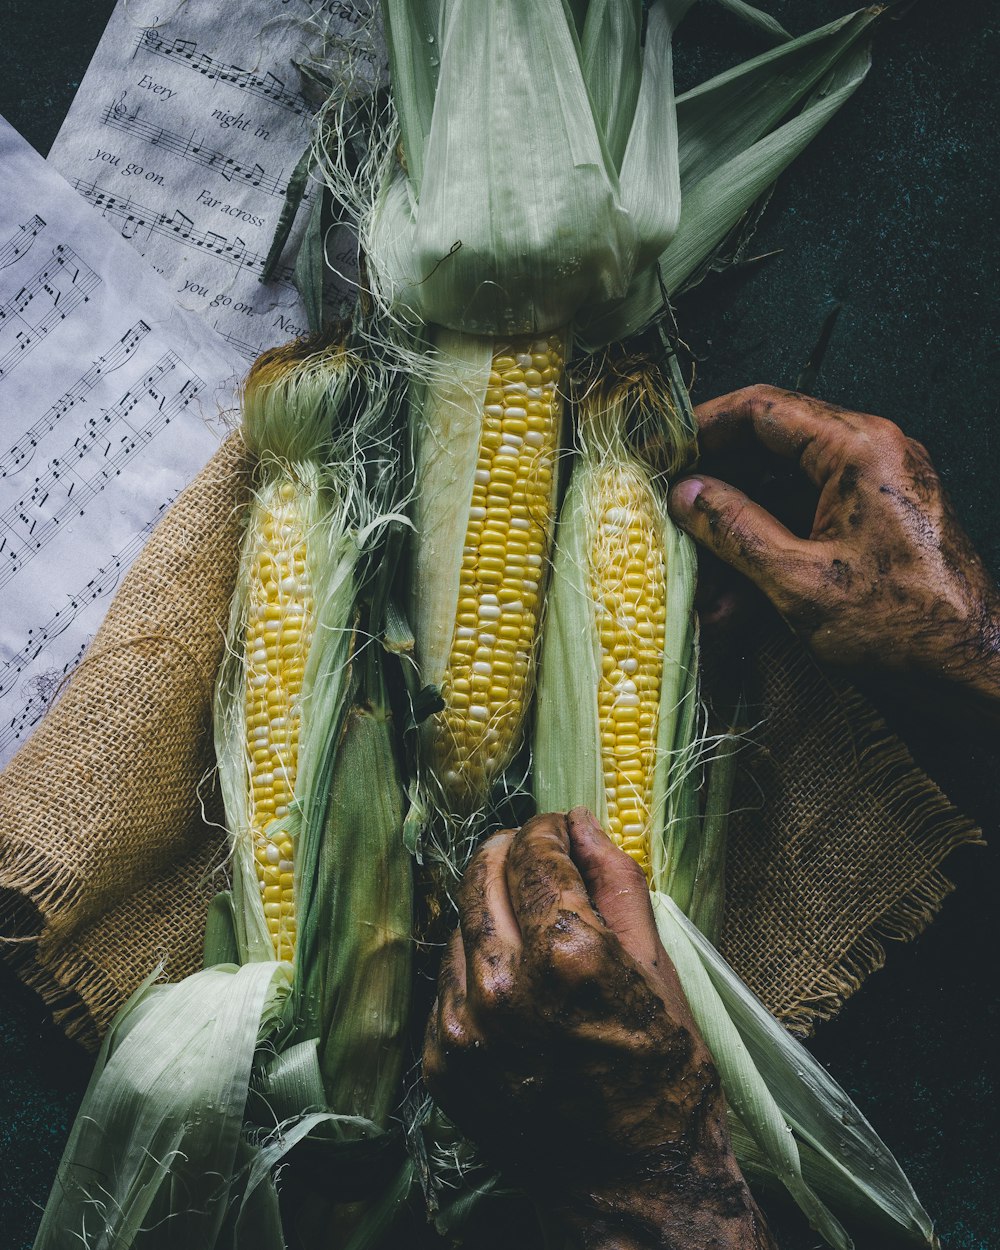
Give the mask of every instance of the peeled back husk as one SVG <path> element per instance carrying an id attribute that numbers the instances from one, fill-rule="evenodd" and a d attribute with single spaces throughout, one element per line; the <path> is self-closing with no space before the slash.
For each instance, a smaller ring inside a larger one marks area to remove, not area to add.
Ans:
<path id="1" fill-rule="evenodd" d="M 248 441 L 259 454 L 258 484 L 250 510 L 227 632 L 227 653 L 216 682 L 214 725 L 220 784 L 232 848 L 233 908 L 236 944 L 241 962 L 276 958 L 275 945 L 266 922 L 255 851 L 259 836 L 294 847 L 306 828 L 321 827 L 325 817 L 332 756 L 347 705 L 349 660 L 361 549 L 358 529 L 367 518 L 362 460 L 356 455 L 374 411 L 359 387 L 359 362 L 342 348 L 301 341 L 263 354 L 244 384 L 243 409 Z M 311 636 L 294 713 L 298 728 L 293 799 L 286 815 L 260 830 L 254 826 L 251 793 L 253 769 L 248 754 L 248 688 L 255 677 L 248 652 L 252 613 L 263 611 L 252 583 L 257 555 L 267 546 L 267 528 L 291 531 L 281 542 L 303 549 L 311 601 L 303 631 Z"/>
<path id="2" fill-rule="evenodd" d="M 254 1151 L 243 1135 L 244 1114 L 256 1058 L 278 1033 L 290 990 L 287 966 L 274 963 L 211 968 L 170 986 L 144 984 L 112 1022 L 65 1150 L 35 1243 L 35 1250 L 62 1250 L 73 1237 L 91 1250 L 168 1250 L 179 1245 L 215 1246 L 247 1174 L 241 1165 Z M 257 1247 L 268 1243 L 250 1238 L 239 1243 Z"/>
<path id="3" fill-rule="evenodd" d="M 637 271 L 625 299 L 599 308 L 589 308 L 577 325 L 581 341 L 593 347 L 635 334 L 664 309 L 664 295 L 671 298 L 715 264 L 722 244 L 776 180 L 856 91 L 870 69 L 870 36 L 883 6 L 859 10 L 738 65 L 679 96 L 676 103 L 681 211 L 676 231 L 654 265 Z"/>
<path id="4" fill-rule="evenodd" d="M 411 982 L 413 893 L 412 859 L 403 842 L 403 792 L 396 759 L 391 716 L 380 691 L 371 702 L 354 704 L 347 717 L 334 766 L 329 809 L 321 845 L 303 849 L 302 879 L 308 876 L 299 893 L 304 929 L 299 941 L 302 958 L 298 983 L 300 1031 L 319 1037 L 319 1060 L 329 1106 L 344 1115 L 359 1116 L 384 1129 L 401 1101 L 401 1079 L 408 1031 Z M 307 1023 L 315 1010 L 315 1025 Z"/>
<path id="5" fill-rule="evenodd" d="M 679 976 L 695 1020 L 715 1058 L 729 1105 L 753 1142 L 750 1163 L 783 1183 L 815 1227 L 835 1250 L 848 1250 L 854 1243 L 835 1215 L 870 1214 L 874 1210 L 904 1238 L 931 1247 L 938 1245 L 931 1222 L 897 1161 L 853 1102 L 805 1048 L 776 1021 L 668 895 L 654 892 L 652 899 L 658 932 Z"/>

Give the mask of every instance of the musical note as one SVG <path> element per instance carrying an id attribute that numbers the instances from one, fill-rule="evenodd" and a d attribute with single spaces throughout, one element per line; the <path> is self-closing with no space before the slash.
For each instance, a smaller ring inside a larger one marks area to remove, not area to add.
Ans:
<path id="1" fill-rule="evenodd" d="M 137 40 L 138 47 L 151 54 L 166 58 L 173 63 L 186 65 L 210 80 L 226 83 L 250 94 L 272 102 L 300 117 L 310 115 L 313 109 L 299 92 L 288 89 L 283 80 L 270 71 L 266 71 L 263 77 L 235 65 L 214 60 L 210 55 L 198 52 L 196 42 L 189 40 L 175 39 L 165 40 L 154 26 L 140 31 Z"/>
<path id="2" fill-rule="evenodd" d="M 0 767 L 33 729 L 57 685 L 76 662 L 141 543 L 134 536 L 160 516 L 164 500 L 191 480 L 219 445 L 218 412 L 230 404 L 238 357 L 197 315 L 178 306 L 172 295 L 177 283 L 165 284 L 117 233 L 159 221 L 161 213 L 148 214 L 149 196 L 139 183 L 108 167 L 119 178 L 93 213 L 64 179 L 0 118 L 0 368 L 0 597 L 4 626 L 0 640 Z M 113 94 L 106 86 L 91 119 L 113 98 L 124 109 L 127 80 Z M 174 204 L 157 202 L 166 222 Z M 225 278 L 232 280 L 236 270 L 219 264 Z M 133 186 L 140 202 L 127 196 Z"/>
<path id="3" fill-rule="evenodd" d="M 34 423 L 0 459 L 0 480 L 22 470 L 32 459 L 41 440 L 56 429 L 58 425 L 77 404 L 85 403 L 87 395 L 106 377 L 124 365 L 151 330 L 144 320 L 139 320 L 88 368 L 86 372 Z"/>
<path id="4" fill-rule="evenodd" d="M 89 637 L 81 645 L 71 659 L 60 666 L 35 675 L 24 685 L 28 698 L 21 709 L 7 724 L 0 727 L 0 754 L 5 754 L 9 748 L 27 734 L 44 715 L 66 678 L 81 661 L 90 643 Z M 16 685 L 16 672 L 12 684 L 7 684 L 6 675 L 0 682 L 0 698 Z M 44 647 L 40 644 L 32 658 L 36 659 Z"/>
<path id="5" fill-rule="evenodd" d="M 31 489 L 0 513 L 0 587 L 4 586 L 56 536 L 67 519 L 85 516 L 87 504 L 118 476 L 127 462 L 148 444 L 197 398 L 206 384 L 172 351 L 168 351 L 113 405 L 88 418 L 77 437 L 59 455 L 50 458 L 46 471 L 37 476 Z M 181 375 L 171 382 L 173 373 Z"/>
<path id="6" fill-rule="evenodd" d="M 210 251 L 237 268 L 250 270 L 259 274 L 263 273 L 266 256 L 249 249 L 238 235 L 232 242 L 227 236 L 210 231 L 197 231 L 192 219 L 177 208 L 170 214 L 155 212 L 138 204 L 129 198 L 123 200 L 102 191 L 93 183 L 78 178 L 72 185 L 81 195 L 102 210 L 102 215 L 126 221 L 135 220 L 154 233 L 170 237 L 201 251 Z M 293 285 L 293 268 L 284 264 L 277 269 L 274 281 L 287 286 Z"/>
<path id="7" fill-rule="evenodd" d="M 25 256 L 46 224 L 41 217 L 34 215 L 25 225 L 21 226 L 14 236 L 0 247 L 0 270 L 5 269 Z"/>
<path id="8" fill-rule="evenodd" d="M 249 166 L 198 140 L 194 131 L 187 137 L 150 122 L 139 116 L 140 105 L 130 114 L 124 103 L 125 91 L 116 102 L 107 106 L 101 116 L 102 123 L 204 168 L 217 170 L 227 182 L 240 182 L 259 188 L 262 192 L 281 198 L 287 191 L 287 177 L 283 169 L 278 175 L 268 174 L 264 167 L 255 162 Z"/>
<path id="9" fill-rule="evenodd" d="M 90 296 L 100 284 L 101 278 L 67 246 L 60 244 L 53 249 L 51 259 L 44 264 L 13 297 L 0 306 L 0 381 L 4 380 L 26 356 L 55 327 L 65 320 L 78 305 L 89 302 Z M 12 339 L 10 346 L 5 346 L 5 340 Z"/>

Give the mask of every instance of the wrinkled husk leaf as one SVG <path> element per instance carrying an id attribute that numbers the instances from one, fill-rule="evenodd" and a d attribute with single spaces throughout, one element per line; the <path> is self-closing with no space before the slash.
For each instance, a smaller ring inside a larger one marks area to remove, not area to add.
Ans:
<path id="1" fill-rule="evenodd" d="M 403 842 L 403 794 L 394 752 L 392 722 L 383 700 L 377 696 L 371 704 L 351 708 L 336 759 L 326 829 L 316 860 L 312 889 L 298 895 L 309 930 L 324 936 L 312 949 L 303 947 L 300 985 L 303 1017 L 309 1016 L 311 1003 L 318 1004 L 319 1060 L 325 1083 L 327 1105 L 344 1114 L 362 1116 L 384 1129 L 398 1103 L 409 1019 L 412 953 L 412 862 Z"/>
<path id="2" fill-rule="evenodd" d="M 691 0 L 655 0 L 649 11 L 645 50 L 635 36 L 643 18 L 640 0 L 589 5 L 580 31 L 562 0 L 455 0 L 412 6 L 401 0 L 386 0 L 383 5 L 406 168 L 397 167 L 379 199 L 369 243 L 369 261 L 376 285 L 397 316 L 485 335 L 549 332 L 567 326 L 582 306 L 622 298 L 635 271 L 651 263 L 669 242 L 677 221 L 680 202 L 669 39 Z"/>
<path id="3" fill-rule="evenodd" d="M 287 966 L 272 963 L 202 970 L 174 986 L 144 984 L 117 1016 L 108 1033 L 63 1156 L 35 1244 L 36 1250 L 62 1250 L 74 1235 L 90 1250 L 126 1250 L 137 1243 L 147 1250 L 185 1245 L 212 1247 L 224 1226 L 230 1204 L 239 1191 L 241 1165 L 253 1151 L 241 1132 L 257 1048 L 271 1043 L 280 1027 L 290 989 Z"/>
<path id="4" fill-rule="evenodd" d="M 826 1203 L 837 1206 L 838 1214 L 881 1212 L 905 1238 L 930 1246 L 936 1245 L 932 1224 L 898 1163 L 858 1109 L 814 1057 L 773 1018 L 668 895 L 654 892 L 652 898 L 658 932 L 679 976 L 695 1020 L 715 1059 L 729 1104 L 755 1145 L 752 1158 L 757 1171 L 764 1170 L 783 1183 L 813 1225 L 836 1250 L 848 1250 L 854 1244 Z M 805 1172 L 798 1144 L 801 1140 L 823 1162 Z"/>

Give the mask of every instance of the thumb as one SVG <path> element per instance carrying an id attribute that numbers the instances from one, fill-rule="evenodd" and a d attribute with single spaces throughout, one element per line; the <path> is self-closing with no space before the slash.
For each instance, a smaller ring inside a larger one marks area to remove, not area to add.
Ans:
<path id="1" fill-rule="evenodd" d="M 579 806 L 568 813 L 567 822 L 572 856 L 595 908 L 626 951 L 640 964 L 654 967 L 661 953 L 644 873 L 637 863 L 613 843 L 587 808 Z"/>
<path id="2" fill-rule="evenodd" d="M 796 571 L 804 560 L 812 564 L 810 543 L 797 537 L 766 510 L 738 489 L 718 479 L 706 476 L 692 476 L 680 480 L 671 490 L 668 501 L 669 513 L 676 523 L 706 548 L 755 583 L 774 600 L 781 600 L 781 591 L 797 580 Z"/>

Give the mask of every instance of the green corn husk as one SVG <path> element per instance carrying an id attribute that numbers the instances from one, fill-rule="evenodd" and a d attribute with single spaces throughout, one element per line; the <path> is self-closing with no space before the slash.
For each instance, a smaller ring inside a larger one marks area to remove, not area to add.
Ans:
<path id="1" fill-rule="evenodd" d="M 742 0 L 717 0 L 718 3 L 760 33 L 774 41 L 786 41 L 792 38 L 788 31 L 771 15 Z"/>
<path id="2" fill-rule="evenodd" d="M 357 623 L 378 586 L 371 574 L 382 528 L 397 517 L 377 510 L 394 487 L 368 488 L 369 459 L 379 469 L 388 391 L 345 350 L 298 343 L 264 357 L 244 394 L 246 439 L 260 456 L 260 488 L 251 510 L 245 551 L 258 542 L 261 519 L 284 484 L 294 481 L 305 519 L 316 627 L 304 674 L 298 776 L 289 813 L 272 824 L 292 832 L 298 933 L 294 961 L 279 960 L 266 927 L 248 828 L 244 634 L 248 610 L 245 576 L 233 599 L 229 652 L 216 687 L 216 726 L 220 771 L 232 841 L 233 892 L 218 895 L 209 915 L 205 960 L 236 959 L 243 967 L 213 966 L 177 986 L 144 986 L 125 1007 L 107 1040 L 43 1220 L 38 1248 L 64 1246 L 67 1233 L 82 1230 L 88 1246 L 111 1250 L 191 1245 L 249 1250 L 284 1250 L 274 1171 L 291 1150 L 311 1154 L 327 1176 L 326 1197 L 310 1199 L 296 1212 L 297 1228 L 358 1218 L 361 1209 L 330 1206 L 364 1198 L 370 1218 L 378 1217 L 378 1188 L 397 1165 L 390 1120 L 400 1103 L 410 1001 L 412 882 L 403 836 L 402 787 L 380 664 L 357 653 Z"/>
<path id="3" fill-rule="evenodd" d="M 320 830 L 325 814 L 332 756 L 348 700 L 348 669 L 360 553 L 357 510 L 363 499 L 343 447 L 338 461 L 333 455 L 335 429 L 348 416 L 348 400 L 356 388 L 358 364 L 339 347 L 317 352 L 307 345 L 279 349 L 262 357 L 244 385 L 244 422 L 248 444 L 260 457 L 260 484 L 252 505 L 228 629 L 229 649 L 217 681 L 214 720 L 220 784 L 231 839 L 234 911 L 240 963 L 277 957 L 266 924 L 256 871 L 248 801 L 245 638 L 249 623 L 249 567 L 263 541 L 262 528 L 274 512 L 283 489 L 290 483 L 301 518 L 314 605 L 315 630 L 306 661 L 301 698 L 301 719 L 295 801 L 281 825 L 297 848 L 306 830 Z M 301 890 L 302 855 L 295 854 L 295 895 Z M 273 838 L 279 829 L 276 823 L 267 833 Z"/>
<path id="4" fill-rule="evenodd" d="M 398 514 L 378 511 L 398 489 L 386 482 L 387 392 L 379 371 L 338 348 L 317 354 L 307 345 L 292 352 L 280 348 L 272 375 L 259 367 L 246 386 L 245 416 L 250 444 L 262 450 L 263 483 L 258 507 L 266 516 L 267 493 L 292 478 L 306 506 L 306 555 L 311 577 L 316 624 L 302 683 L 298 771 L 289 812 L 266 831 L 288 831 L 294 847 L 294 895 L 298 927 L 294 965 L 294 1042 L 314 1045 L 269 1072 L 275 1099 L 274 1079 L 306 1063 L 315 1096 L 315 1066 L 321 1079 L 319 1104 L 384 1127 L 397 1102 L 409 1001 L 412 888 L 409 857 L 402 841 L 402 791 L 381 667 L 373 659 L 362 664 L 353 652 L 364 645 L 358 630 L 361 597 L 379 594 L 371 573 L 380 533 Z M 218 681 L 216 707 L 217 754 L 233 849 L 233 911 L 240 961 L 275 960 L 275 950 L 265 924 L 247 812 L 245 662 L 241 644 L 247 625 L 247 589 L 242 577 L 232 604 L 230 654 Z M 253 517 L 246 538 L 247 561 L 259 539 Z M 304 1085 L 294 1078 L 292 1104 Z M 388 561 L 377 577 L 392 574 Z M 288 1115 L 304 1110 L 289 1103 Z"/>
<path id="5" fill-rule="evenodd" d="M 727 237 L 794 160 L 861 85 L 870 67 L 870 35 L 882 9 L 876 7 L 857 11 L 773 49 L 703 83 L 677 98 L 678 161 L 682 206 L 677 230 L 655 265 L 636 275 L 625 301 L 589 310 L 578 324 L 580 340 L 592 348 L 632 336 L 661 312 L 665 294 L 672 297 L 712 266 Z"/>
<path id="6" fill-rule="evenodd" d="M 749 1156 L 750 1172 L 765 1173 L 783 1183 L 831 1246 L 849 1248 L 854 1243 L 828 1210 L 827 1202 L 846 1217 L 874 1218 L 900 1238 L 932 1247 L 938 1245 L 931 1222 L 896 1160 L 852 1101 L 808 1051 L 774 1019 L 669 896 L 654 892 L 652 898 L 658 931 L 682 981 L 694 1017 L 718 1065 L 728 1101 L 744 1130 L 733 1139 L 738 1148 L 748 1135 L 753 1143 Z"/>
<path id="7" fill-rule="evenodd" d="M 123 1250 L 137 1243 L 150 1250 L 183 1245 L 213 1246 L 225 1225 L 230 1204 L 240 1191 L 240 1161 L 251 1148 L 243 1136 L 244 1113 L 256 1054 L 279 1032 L 290 992 L 288 967 L 273 963 L 211 968 L 172 986 L 143 985 L 115 1019 L 102 1046 L 94 1073 L 71 1133 L 35 1242 L 35 1250 L 62 1250 L 73 1237 L 90 1250 Z"/>
<path id="8" fill-rule="evenodd" d="M 534 334 L 565 328 L 582 306 L 623 298 L 633 274 L 661 253 L 675 230 L 679 206 L 670 41 L 691 0 L 655 0 L 648 12 L 645 47 L 640 46 L 641 0 L 590 3 L 579 30 L 563 0 L 455 0 L 414 6 L 403 0 L 383 0 L 394 94 L 407 167 L 391 173 L 376 206 L 367 245 L 374 283 L 386 305 L 408 321 L 434 323 L 481 335 Z"/>
<path id="9" fill-rule="evenodd" d="M 412 861 L 403 843 L 403 797 L 394 750 L 392 719 L 378 672 L 368 702 L 356 702 L 347 717 L 334 768 L 325 834 L 316 858 L 313 893 L 299 896 L 311 931 L 326 938 L 302 947 L 303 963 L 299 981 L 305 1015 L 312 1000 L 319 1004 L 319 1065 L 324 1076 L 327 1105 L 343 1114 L 362 1117 L 385 1130 L 398 1104 L 410 1013 L 413 902 Z"/>

